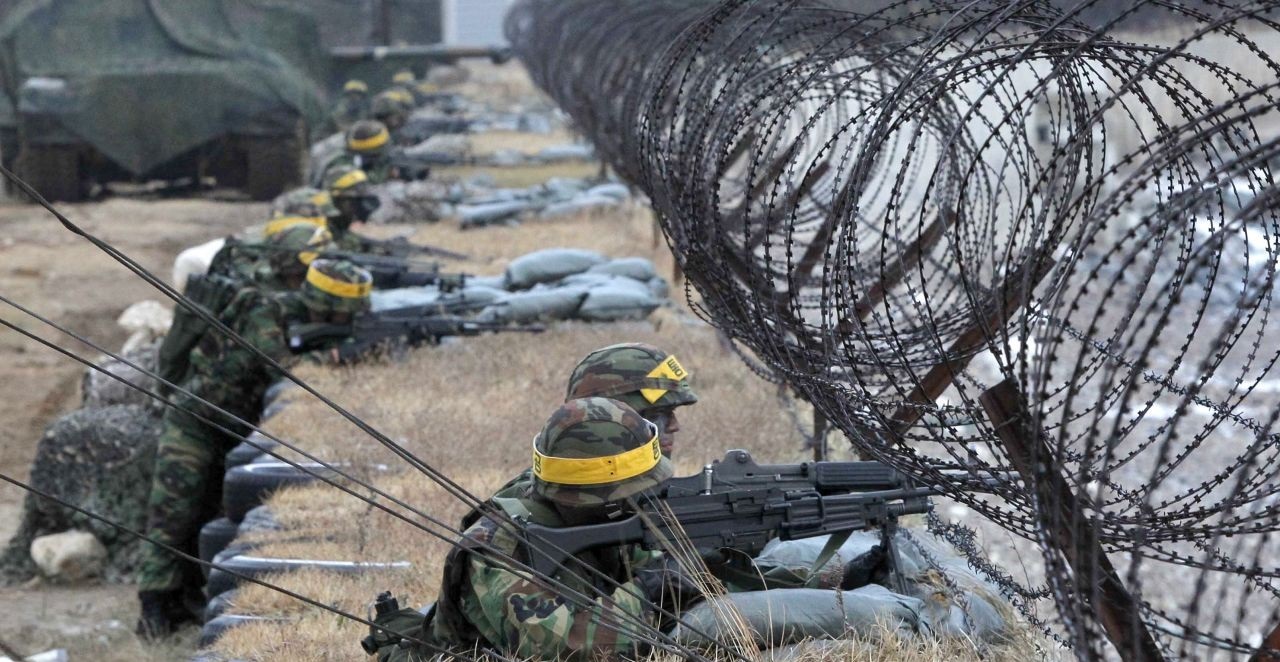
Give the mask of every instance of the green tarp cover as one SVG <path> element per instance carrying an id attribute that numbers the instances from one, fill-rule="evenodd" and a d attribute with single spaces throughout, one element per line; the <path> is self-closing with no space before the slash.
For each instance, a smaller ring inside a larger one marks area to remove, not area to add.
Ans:
<path id="1" fill-rule="evenodd" d="M 320 86 L 326 64 L 313 19 L 304 13 L 255 0 L 26 0 L 0 24 L 0 73 L 5 91 L 17 101 L 19 113 L 56 118 L 56 123 L 38 122 L 24 128 L 24 137 L 39 143 L 44 127 L 55 126 L 90 144 L 120 166 L 138 176 L 199 145 L 226 134 L 274 134 L 289 129 L 299 114 L 310 124 L 323 117 L 325 106 Z M 24 81 L 35 76 L 65 80 L 65 88 L 49 93 L 18 94 Z"/>

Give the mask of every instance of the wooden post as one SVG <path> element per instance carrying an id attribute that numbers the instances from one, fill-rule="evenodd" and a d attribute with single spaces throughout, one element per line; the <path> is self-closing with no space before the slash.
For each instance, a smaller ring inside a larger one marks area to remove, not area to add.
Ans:
<path id="1" fill-rule="evenodd" d="M 827 457 L 828 446 L 827 441 L 829 427 L 827 419 L 820 409 L 814 406 L 813 411 L 813 457 L 814 461 L 825 461 Z"/>
<path id="2" fill-rule="evenodd" d="M 969 364 L 994 330 L 1002 328 L 1023 305 L 1041 279 L 1052 269 L 1055 261 L 1047 257 L 1039 259 L 1034 255 L 1022 267 L 1011 273 L 995 291 L 1002 294 L 1001 298 L 990 302 L 988 308 L 976 317 L 970 325 L 947 348 L 945 356 L 961 357 L 949 360 L 945 357 L 928 371 L 891 418 L 894 433 L 900 435 L 912 426 L 924 414 L 924 406 L 934 402 Z"/>
<path id="3" fill-rule="evenodd" d="M 1071 580 L 1086 601 L 1086 607 L 1098 615 L 1106 634 L 1122 660 L 1143 662 L 1164 660 L 1160 650 L 1141 618 L 1137 604 L 1124 586 L 1098 540 L 1097 533 L 1085 512 L 1084 503 L 1075 495 L 1060 468 L 1051 464 L 1051 452 L 1040 431 L 1033 428 L 1026 404 L 1016 382 L 1010 378 L 985 391 L 979 399 L 1016 469 L 1027 485 L 1033 488 L 1038 499 L 1037 516 L 1054 546 L 1063 556 L 1072 573 Z"/>
<path id="4" fill-rule="evenodd" d="M 1280 662 L 1280 625 L 1277 625 L 1272 631 L 1264 640 L 1260 650 L 1251 657 L 1249 662 Z"/>

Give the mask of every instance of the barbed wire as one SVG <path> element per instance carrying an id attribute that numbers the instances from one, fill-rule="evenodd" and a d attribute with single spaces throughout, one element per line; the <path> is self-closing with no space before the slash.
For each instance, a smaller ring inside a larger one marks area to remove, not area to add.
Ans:
<path id="1" fill-rule="evenodd" d="M 618 0 L 520 0 L 508 16 L 507 35 L 537 84 L 564 109 L 615 170 L 649 197 L 679 264 L 698 294 L 695 309 L 763 364 L 761 370 L 810 401 L 865 454 L 930 482 L 944 482 L 937 466 L 1014 472 L 996 500 L 950 489 L 948 497 L 1035 546 L 1044 565 L 1010 592 L 1051 598 L 1050 628 L 1082 659 L 1210 659 L 1258 650 L 1280 616 L 1277 598 L 1280 446 L 1277 442 L 1280 336 L 1271 320 L 1276 290 L 1280 197 L 1270 165 L 1278 155 L 1276 2 L 1195 2 L 822 2 L 815 0 Z"/>

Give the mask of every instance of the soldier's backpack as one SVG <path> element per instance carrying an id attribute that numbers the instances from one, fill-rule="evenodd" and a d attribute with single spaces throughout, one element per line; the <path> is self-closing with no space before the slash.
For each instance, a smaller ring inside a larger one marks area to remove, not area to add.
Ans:
<path id="1" fill-rule="evenodd" d="M 159 349 L 158 358 L 158 374 L 166 384 L 178 384 L 186 379 L 190 370 L 190 353 L 208 331 L 210 325 L 196 313 L 179 304 L 175 309 L 173 322 Z M 215 275 L 193 275 L 188 281 L 185 292 L 187 299 L 207 314 L 219 318 L 244 285 L 231 277 Z M 159 390 L 166 395 L 171 389 L 163 384 Z"/>

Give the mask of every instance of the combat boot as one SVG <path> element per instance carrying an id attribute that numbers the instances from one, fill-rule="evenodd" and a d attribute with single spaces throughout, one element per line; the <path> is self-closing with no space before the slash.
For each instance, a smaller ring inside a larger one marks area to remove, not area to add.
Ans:
<path id="1" fill-rule="evenodd" d="M 142 638 L 152 640 L 161 638 L 173 633 L 182 625 L 195 620 L 195 615 L 184 606 L 183 599 L 183 591 L 179 589 L 170 591 L 139 591 L 140 614 L 135 633 Z"/>

